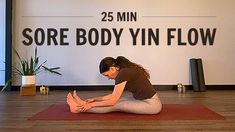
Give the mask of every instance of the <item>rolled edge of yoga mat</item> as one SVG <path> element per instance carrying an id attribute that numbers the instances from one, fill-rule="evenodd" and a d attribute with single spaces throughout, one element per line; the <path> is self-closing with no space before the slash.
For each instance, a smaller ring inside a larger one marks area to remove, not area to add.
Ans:
<path id="1" fill-rule="evenodd" d="M 198 75 L 197 60 L 198 59 L 193 58 L 191 60 L 190 58 L 190 63 L 191 77 L 193 89 L 195 92 L 199 92 L 200 90 L 199 82 Z"/>
<path id="2" fill-rule="evenodd" d="M 197 58 L 197 63 L 198 73 L 199 87 L 199 91 L 204 92 L 206 91 L 205 81 L 203 67 L 202 60 L 200 57 L 198 60 Z"/>

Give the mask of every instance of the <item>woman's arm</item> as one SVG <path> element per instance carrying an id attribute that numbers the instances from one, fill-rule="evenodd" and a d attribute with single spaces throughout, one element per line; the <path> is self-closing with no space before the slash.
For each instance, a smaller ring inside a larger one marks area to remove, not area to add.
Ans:
<path id="1" fill-rule="evenodd" d="M 116 104 L 120 98 L 124 90 L 125 86 L 127 82 L 128 81 L 125 81 L 121 83 L 116 85 L 115 86 L 113 91 L 111 95 L 110 93 L 110 98 L 108 95 L 107 97 L 109 97 L 107 100 L 97 101 L 96 101 L 89 103 L 86 104 L 80 108 L 83 111 L 85 111 L 93 107 L 109 106 L 112 106 Z"/>
<path id="2" fill-rule="evenodd" d="M 108 95 L 97 97 L 92 98 L 84 100 L 87 102 L 90 103 L 96 101 L 100 101 L 107 100 L 111 98 L 112 94 L 108 94 Z"/>

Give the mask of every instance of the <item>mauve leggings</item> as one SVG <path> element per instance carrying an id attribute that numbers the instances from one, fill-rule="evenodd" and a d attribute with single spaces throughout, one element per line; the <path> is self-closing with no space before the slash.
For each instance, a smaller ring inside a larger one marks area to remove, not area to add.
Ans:
<path id="1" fill-rule="evenodd" d="M 88 110 L 87 112 L 94 113 L 106 113 L 115 111 L 119 111 L 131 113 L 140 114 L 156 114 L 160 112 L 162 108 L 162 104 L 157 95 L 156 93 L 152 98 L 143 100 L 137 100 L 135 99 L 131 96 L 125 97 L 121 97 L 117 104 L 111 107 L 95 107 Z"/>

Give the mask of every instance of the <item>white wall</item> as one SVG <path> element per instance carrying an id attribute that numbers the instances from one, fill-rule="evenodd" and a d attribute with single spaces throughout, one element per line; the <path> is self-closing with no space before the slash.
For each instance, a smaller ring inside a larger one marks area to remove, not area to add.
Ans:
<path id="1" fill-rule="evenodd" d="M 26 28 L 30 28 L 34 30 L 41 27 L 45 30 L 49 28 L 54 28 L 58 30 L 61 28 L 67 28 L 70 30 L 65 33 L 67 36 L 64 41 L 70 44 L 66 46 L 58 45 L 46 45 L 38 46 L 41 59 L 48 60 L 48 65 L 62 67 L 63 76 L 59 76 L 43 73 L 38 76 L 37 84 L 56 85 L 95 85 L 112 84 L 113 82 L 108 80 L 100 75 L 98 68 L 99 62 L 103 57 L 123 55 L 133 61 L 141 64 L 146 68 L 150 70 L 152 83 L 156 85 L 162 84 L 169 85 L 181 82 L 185 84 L 191 84 L 189 68 L 189 58 L 203 58 L 203 61 L 206 84 L 214 85 L 219 84 L 235 84 L 235 64 L 234 60 L 235 54 L 234 36 L 235 32 L 235 18 L 233 17 L 235 12 L 235 0 L 227 0 L 223 1 L 219 0 L 150 0 L 93 0 L 14 0 L 14 7 L 15 12 L 14 19 L 14 32 L 13 45 L 20 53 L 26 57 L 30 55 L 36 45 L 35 43 L 29 46 L 24 45 L 21 41 L 28 40 L 22 35 L 22 31 Z M 83 28 L 87 31 L 91 28 L 95 28 L 99 30 L 102 28 L 107 28 L 111 30 L 114 28 L 118 29 L 123 28 L 119 46 L 117 46 L 113 32 L 112 33 L 112 39 L 110 44 L 102 47 L 100 43 L 95 46 L 93 46 L 88 43 L 82 46 L 76 45 L 76 28 Z M 172 41 L 172 45 L 167 45 L 167 28 L 178 28 L 182 29 L 182 41 L 188 41 L 187 33 L 190 28 L 216 29 L 216 35 L 213 45 L 202 45 L 201 40 L 199 36 L 199 42 L 194 46 L 189 45 L 183 46 L 178 45 L 176 32 L 172 33 L 175 37 Z M 149 28 L 153 29 L 158 28 L 160 36 L 159 45 L 141 46 L 141 37 L 138 36 L 137 45 L 133 46 L 132 38 L 128 29 L 131 28 Z M 137 21 L 131 22 L 119 22 L 115 20 L 111 22 L 101 22 L 102 17 L 101 12 L 114 12 L 114 16 L 118 12 L 137 12 Z"/>
<path id="2" fill-rule="evenodd" d="M 4 64 L 5 58 L 5 0 L 0 0 L 0 85 L 4 85 L 5 81 L 5 71 L 2 70 L 5 70 L 5 62 Z"/>

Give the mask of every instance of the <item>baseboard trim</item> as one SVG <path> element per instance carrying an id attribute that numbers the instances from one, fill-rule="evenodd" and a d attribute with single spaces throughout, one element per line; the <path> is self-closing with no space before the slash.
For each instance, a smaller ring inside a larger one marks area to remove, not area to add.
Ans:
<path id="1" fill-rule="evenodd" d="M 111 90 L 113 89 L 113 85 L 85 85 L 83 86 L 49 86 L 50 90 L 79 90 L 84 91 L 101 90 Z M 235 85 L 206 85 L 206 90 L 235 90 Z M 177 89 L 177 85 L 154 85 L 154 88 L 157 90 L 162 91 L 171 90 L 175 90 Z M 11 91 L 18 91 L 20 90 L 20 86 L 12 86 L 11 89 Z M 193 89 L 192 85 L 185 85 L 188 91 L 189 90 L 193 90 Z M 37 90 L 39 90 L 39 87 L 41 86 L 37 86 Z M 1 90 L 3 86 L 0 86 L 0 88 Z"/>

